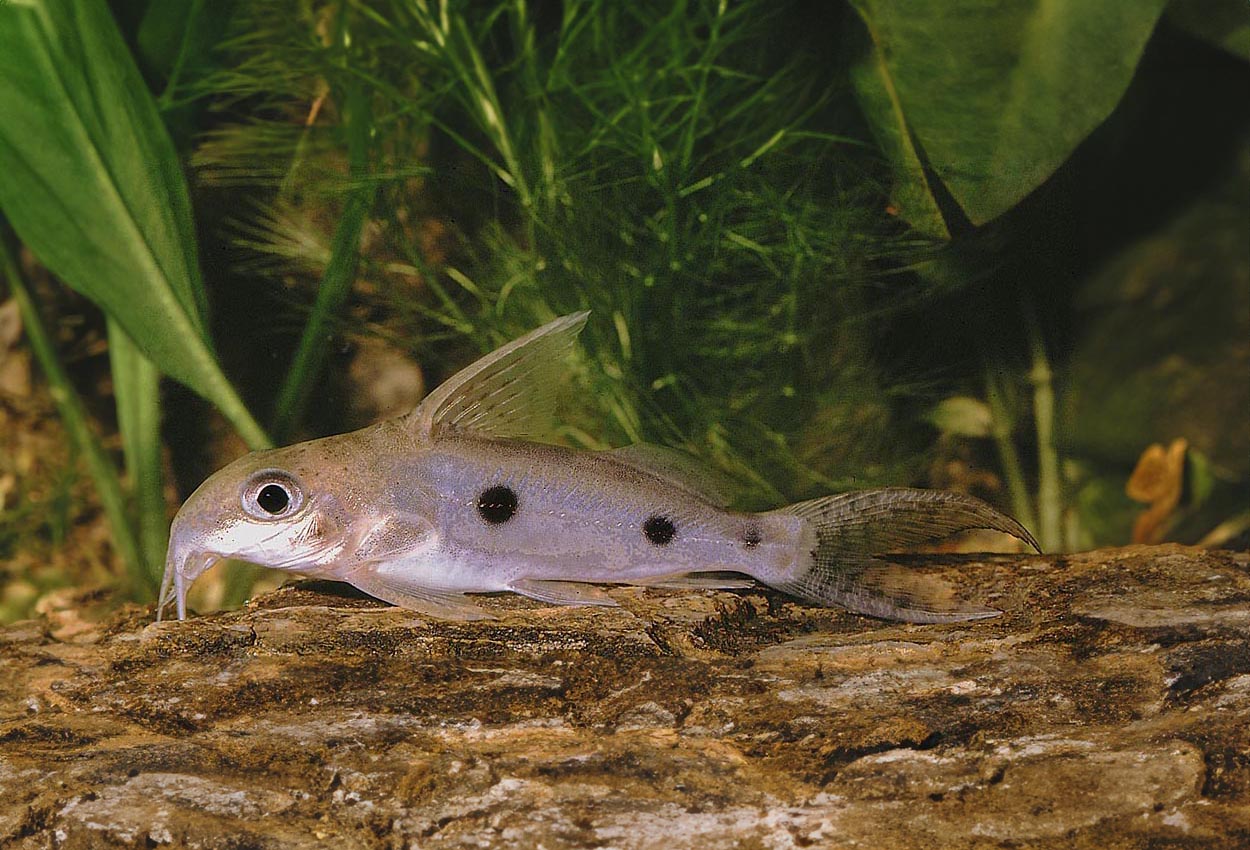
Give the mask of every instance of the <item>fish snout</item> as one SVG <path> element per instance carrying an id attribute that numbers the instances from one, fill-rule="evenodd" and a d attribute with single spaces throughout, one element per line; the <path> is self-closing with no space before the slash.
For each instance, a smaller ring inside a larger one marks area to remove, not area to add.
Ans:
<path id="1" fill-rule="evenodd" d="M 177 619 L 186 620 L 186 595 L 194 581 L 224 556 L 219 553 L 205 548 L 200 540 L 179 533 L 179 529 L 175 523 L 167 554 L 166 562 L 157 604 L 156 621 L 161 622 L 165 609 L 172 600 L 176 603 Z"/>

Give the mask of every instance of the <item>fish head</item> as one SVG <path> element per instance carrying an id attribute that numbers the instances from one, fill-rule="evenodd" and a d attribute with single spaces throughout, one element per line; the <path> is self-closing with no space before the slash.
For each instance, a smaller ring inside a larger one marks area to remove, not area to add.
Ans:
<path id="1" fill-rule="evenodd" d="M 334 568 L 349 567 L 360 539 L 367 534 L 380 500 L 377 488 L 378 446 L 370 433 L 358 432 L 245 455 L 210 476 L 186 500 L 173 520 L 157 614 L 158 621 L 169 603 L 175 601 L 178 619 L 185 619 L 185 598 L 193 582 L 221 559 L 237 559 L 275 569 L 332 577 Z"/>

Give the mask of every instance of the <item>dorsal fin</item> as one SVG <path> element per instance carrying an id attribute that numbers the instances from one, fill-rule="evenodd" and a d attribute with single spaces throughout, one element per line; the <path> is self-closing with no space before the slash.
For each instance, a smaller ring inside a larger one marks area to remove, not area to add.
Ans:
<path id="1" fill-rule="evenodd" d="M 587 320 L 588 310 L 558 318 L 480 358 L 445 381 L 407 416 L 407 426 L 418 439 L 433 439 L 450 430 L 469 430 L 482 435 L 496 437 L 540 437 L 549 432 L 553 424 L 556 392 L 562 364 Z"/>
<path id="2" fill-rule="evenodd" d="M 681 490 L 719 507 L 727 507 L 736 495 L 734 483 L 689 453 L 673 448 L 645 443 L 639 443 L 606 452 L 617 462 L 646 472 L 659 478 Z"/>

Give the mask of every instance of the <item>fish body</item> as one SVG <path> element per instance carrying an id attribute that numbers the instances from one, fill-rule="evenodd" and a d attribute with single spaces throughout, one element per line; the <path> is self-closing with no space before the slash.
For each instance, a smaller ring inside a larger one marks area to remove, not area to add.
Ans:
<path id="1" fill-rule="evenodd" d="M 707 570 L 734 571 L 771 576 L 795 559 L 801 536 L 796 518 L 758 516 L 727 511 L 687 488 L 682 488 L 612 452 L 581 452 L 543 444 L 458 437 L 445 441 L 411 464 L 414 483 L 432 509 L 435 526 L 443 531 L 437 560 L 446 566 L 436 580 L 472 589 L 509 590 L 515 582 L 527 579 L 580 582 L 648 583 L 662 576 Z M 515 495 L 516 504 L 508 518 L 494 523 L 481 508 L 482 494 L 496 489 Z"/>
<path id="2" fill-rule="evenodd" d="M 837 495 L 761 513 L 728 511 L 721 485 L 678 451 L 646 446 L 588 453 L 522 439 L 548 428 L 557 373 L 587 315 L 564 316 L 498 349 L 450 378 L 409 415 L 353 432 L 244 456 L 211 476 L 186 502 L 175 518 L 157 617 L 171 600 L 184 618 L 186 589 L 211 564 L 227 556 L 315 577 L 345 581 L 378 598 L 437 617 L 471 620 L 490 616 L 464 594 L 511 591 L 554 604 L 615 605 L 598 584 L 741 588 L 755 580 L 821 604 L 836 604 L 878 616 L 932 623 L 994 615 L 995 611 L 950 601 L 874 555 L 969 528 L 996 528 L 1033 543 L 1026 529 L 982 502 L 958 494 L 893 488 Z"/>

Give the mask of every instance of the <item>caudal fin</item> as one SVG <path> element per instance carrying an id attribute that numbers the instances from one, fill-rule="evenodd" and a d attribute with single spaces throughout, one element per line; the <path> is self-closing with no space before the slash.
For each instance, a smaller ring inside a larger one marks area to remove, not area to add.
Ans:
<path id="1" fill-rule="evenodd" d="M 838 605 L 869 616 L 922 623 L 952 622 L 997 616 L 996 609 L 966 604 L 951 596 L 943 584 L 875 556 L 938 540 L 966 530 L 991 529 L 1010 534 L 1040 551 L 1037 542 L 1021 524 L 978 499 L 953 492 L 899 488 L 887 488 L 846 493 L 794 504 L 771 513 L 797 515 L 808 522 L 811 550 L 788 577 L 768 583 L 780 590 L 822 605 Z"/>

